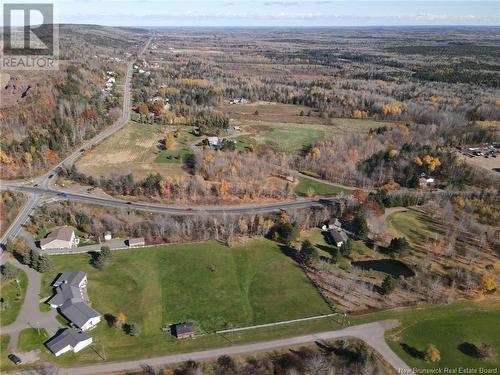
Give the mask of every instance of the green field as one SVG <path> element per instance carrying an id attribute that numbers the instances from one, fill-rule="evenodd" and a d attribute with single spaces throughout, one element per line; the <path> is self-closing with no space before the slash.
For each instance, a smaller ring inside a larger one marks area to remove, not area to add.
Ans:
<path id="1" fill-rule="evenodd" d="M 19 277 L 18 275 L 19 285 L 14 279 L 7 282 L 2 282 L 0 286 L 0 296 L 6 303 L 8 307 L 1 312 L 0 326 L 7 326 L 15 321 L 19 313 L 25 297 L 27 284 L 28 280 L 26 275 L 23 271 L 19 270 Z"/>
<path id="2" fill-rule="evenodd" d="M 418 249 L 429 239 L 435 240 L 441 238 L 438 230 L 423 214 L 416 211 L 409 210 L 404 212 L 397 212 L 388 216 L 386 227 L 386 232 L 390 238 L 403 236 L 406 237 L 410 244 L 414 249 Z"/>
<path id="3" fill-rule="evenodd" d="M 297 126 L 294 124 L 284 124 L 275 123 L 271 125 L 271 130 L 262 136 L 262 140 L 265 144 L 271 142 L 277 144 L 280 150 L 287 153 L 294 154 L 300 152 L 305 147 L 313 144 L 323 139 L 325 135 L 325 131 L 303 126 Z"/>
<path id="4" fill-rule="evenodd" d="M 313 196 L 331 196 L 336 195 L 342 193 L 349 194 L 350 190 L 336 186 L 324 183 L 305 177 L 299 177 L 299 184 L 295 188 L 295 193 L 301 196 L 308 196 L 310 192 L 314 192 Z"/>
<path id="5" fill-rule="evenodd" d="M 192 155 L 192 151 L 190 147 L 184 143 L 179 143 L 171 150 L 161 150 L 155 160 L 156 163 L 174 163 L 181 164 L 185 163 L 187 157 Z"/>
<path id="6" fill-rule="evenodd" d="M 90 256 L 86 254 L 53 256 L 54 270 L 43 275 L 42 297 L 50 296 L 51 292 L 50 284 L 60 271 L 81 270 L 88 273 L 88 291 L 93 307 L 103 315 L 124 313 L 128 322 L 137 323 L 143 330 L 138 338 L 128 336 L 116 328 L 109 328 L 104 321 L 93 332 L 96 341 L 105 343 L 109 358 L 126 358 L 132 352 L 138 356 L 147 353 L 163 353 L 166 349 L 157 344 L 173 340 L 169 334 L 161 332 L 161 326 L 184 321 L 194 322 L 199 335 L 218 329 L 273 322 L 329 313 L 330 309 L 298 265 L 281 251 L 279 245 L 267 240 L 251 240 L 245 246 L 230 248 L 216 242 L 166 246 L 132 250 L 114 251 L 112 264 L 102 272 L 89 265 Z M 92 357 L 95 353 L 86 352 L 81 358 Z M 219 341 L 215 336 L 208 341 Z M 171 345 L 177 345 L 175 339 Z"/>

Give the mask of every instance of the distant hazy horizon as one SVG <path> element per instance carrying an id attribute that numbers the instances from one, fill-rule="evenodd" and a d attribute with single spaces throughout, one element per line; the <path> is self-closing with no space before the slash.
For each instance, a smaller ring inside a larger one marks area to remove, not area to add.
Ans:
<path id="1" fill-rule="evenodd" d="M 55 23 L 61 23 L 150 28 L 155 27 L 341 27 L 426 26 L 500 26 L 500 2 L 475 0 L 463 1 L 420 1 L 394 0 L 390 1 L 360 0 L 346 1 L 324 0 L 295 1 L 291 0 L 274 1 L 270 0 L 248 1 L 219 0 L 199 1 L 155 0 L 142 1 L 130 0 L 54 0 Z M 21 18 L 14 20 L 14 24 L 21 25 Z M 13 0 L 4 2 L 14 3 L 22 1 Z M 33 24 L 41 22 L 34 17 Z M 29 2 L 51 2 L 31 0 Z"/>

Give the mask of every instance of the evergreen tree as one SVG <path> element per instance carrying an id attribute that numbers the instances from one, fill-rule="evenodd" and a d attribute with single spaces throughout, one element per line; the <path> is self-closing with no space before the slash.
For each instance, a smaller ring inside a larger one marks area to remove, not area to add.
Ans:
<path id="1" fill-rule="evenodd" d="M 309 240 L 304 240 L 302 243 L 298 258 L 300 263 L 309 266 L 318 258 L 318 253 L 316 249 Z"/>
<path id="2" fill-rule="evenodd" d="M 396 282 L 394 278 L 392 276 L 388 275 L 384 278 L 382 285 L 381 286 L 381 294 L 386 295 L 390 294 L 395 288 L 396 284 Z"/>

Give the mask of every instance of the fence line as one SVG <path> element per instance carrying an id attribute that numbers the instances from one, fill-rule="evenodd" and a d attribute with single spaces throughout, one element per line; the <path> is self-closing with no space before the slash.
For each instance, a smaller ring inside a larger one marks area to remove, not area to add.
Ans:
<path id="1" fill-rule="evenodd" d="M 321 315 L 310 317 L 291 320 L 286 321 L 282 321 L 271 323 L 257 325 L 238 328 L 222 330 L 221 330 L 214 332 L 218 334 L 227 333 L 241 331 L 268 327 L 273 326 L 293 323 L 306 321 L 310 320 L 319 319 L 335 316 L 340 315 L 337 313 L 331 313 L 329 314 Z"/>

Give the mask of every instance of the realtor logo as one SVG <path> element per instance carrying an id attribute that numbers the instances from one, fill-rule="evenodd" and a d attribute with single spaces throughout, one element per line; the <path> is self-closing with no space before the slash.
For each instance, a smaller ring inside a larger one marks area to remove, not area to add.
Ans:
<path id="1" fill-rule="evenodd" d="M 53 12 L 53 4 L 43 3 L 3 3 L 3 12 L 2 54 L 0 61 L 0 69 L 9 70 L 34 70 L 57 69 L 58 41 L 58 27 L 54 25 Z"/>

